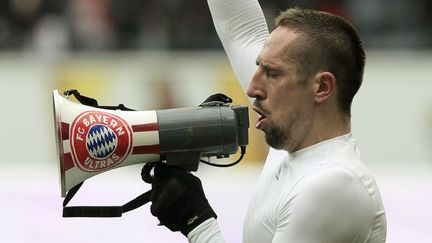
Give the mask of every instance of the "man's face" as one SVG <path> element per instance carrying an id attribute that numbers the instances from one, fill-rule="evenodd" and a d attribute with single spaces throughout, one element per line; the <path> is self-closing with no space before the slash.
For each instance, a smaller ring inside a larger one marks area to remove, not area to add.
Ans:
<path id="1" fill-rule="evenodd" d="M 293 31 L 283 27 L 279 27 L 271 33 L 257 59 L 257 63 L 258 67 L 249 85 L 247 92 L 248 96 L 256 99 L 253 108 L 260 116 L 256 123 L 256 128 L 264 131 L 267 143 L 272 147 L 278 149 L 284 149 L 291 152 L 300 149 L 310 126 L 313 115 L 314 102 L 313 95 L 313 89 L 310 82 L 299 79 L 304 76 L 298 74 L 303 70 L 297 70 L 295 60 L 289 59 L 284 52 L 284 48 L 294 43 L 299 35 Z"/>

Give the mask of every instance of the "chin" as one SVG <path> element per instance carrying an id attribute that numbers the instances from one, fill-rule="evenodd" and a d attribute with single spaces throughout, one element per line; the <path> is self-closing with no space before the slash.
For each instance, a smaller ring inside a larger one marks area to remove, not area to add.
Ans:
<path id="1" fill-rule="evenodd" d="M 267 144 L 271 147 L 275 149 L 280 150 L 285 148 L 286 141 L 285 136 L 278 134 L 271 133 L 265 132 L 265 139 Z"/>

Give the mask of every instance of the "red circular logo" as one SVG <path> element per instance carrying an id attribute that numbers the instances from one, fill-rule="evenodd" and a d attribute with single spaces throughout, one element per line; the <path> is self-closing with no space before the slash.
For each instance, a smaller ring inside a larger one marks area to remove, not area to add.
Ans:
<path id="1" fill-rule="evenodd" d="M 120 164 L 130 153 L 132 144 L 132 131 L 129 125 L 120 117 L 109 113 L 97 111 L 86 111 L 77 116 L 74 120 L 71 127 L 70 136 L 71 149 L 73 157 L 75 163 L 81 170 L 89 172 L 97 172 Z"/>

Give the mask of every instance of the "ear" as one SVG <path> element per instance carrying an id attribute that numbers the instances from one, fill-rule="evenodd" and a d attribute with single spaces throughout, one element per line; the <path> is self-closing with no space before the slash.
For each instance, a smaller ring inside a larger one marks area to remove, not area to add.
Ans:
<path id="1" fill-rule="evenodd" d="M 327 101 L 333 94 L 336 90 L 336 78 L 332 73 L 328 72 L 321 72 L 319 73 L 318 73 L 315 80 L 314 87 L 315 102 L 319 103 L 323 103 Z"/>

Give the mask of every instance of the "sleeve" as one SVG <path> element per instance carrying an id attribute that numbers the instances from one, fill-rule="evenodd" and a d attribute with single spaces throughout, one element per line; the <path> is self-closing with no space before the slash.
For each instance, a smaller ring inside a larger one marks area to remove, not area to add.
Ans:
<path id="1" fill-rule="evenodd" d="M 295 191 L 291 193 L 281 205 L 279 213 L 280 217 L 278 223 L 272 243 L 294 242 L 299 243 L 329 243 L 362 242 L 367 238 L 373 227 L 372 219 L 374 210 L 372 201 L 367 190 L 357 177 L 353 175 L 348 171 L 340 168 L 331 168 L 302 179 L 296 186 Z"/>
<path id="2" fill-rule="evenodd" d="M 205 221 L 198 226 L 190 232 L 187 236 L 189 242 L 192 243 L 200 243 L 204 242 L 211 243 L 223 243 L 225 242 L 222 236 L 218 227 L 217 222 L 215 218 L 212 218 Z"/>
<path id="3" fill-rule="evenodd" d="M 269 34 L 267 24 L 263 13 L 257 0 L 207 0 L 216 30 L 228 57 L 234 72 L 241 84 L 244 90 L 246 90 L 250 80 L 256 70 L 256 59 L 263 45 Z"/>

